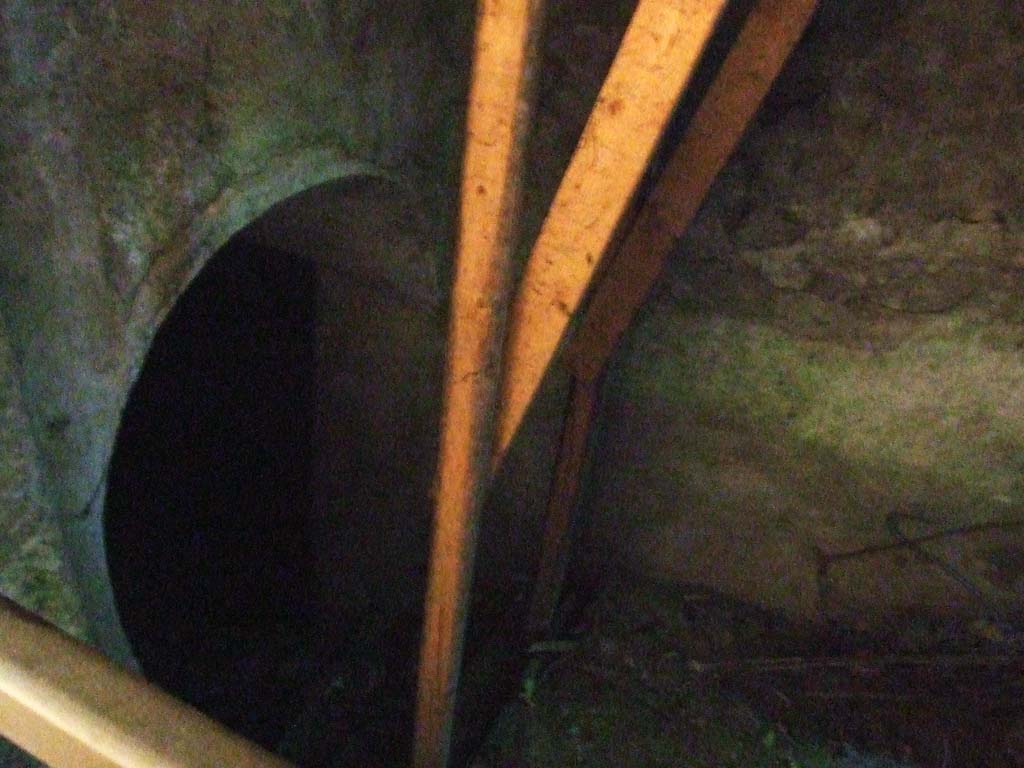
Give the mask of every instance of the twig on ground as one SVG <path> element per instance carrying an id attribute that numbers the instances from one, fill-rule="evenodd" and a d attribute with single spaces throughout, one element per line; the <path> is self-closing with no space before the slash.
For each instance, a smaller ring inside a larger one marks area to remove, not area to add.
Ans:
<path id="1" fill-rule="evenodd" d="M 1024 654 L 985 655 L 979 654 L 961 655 L 896 655 L 853 657 L 790 657 L 731 659 L 714 661 L 689 660 L 687 666 L 694 673 L 734 672 L 742 671 L 755 672 L 797 671 L 811 669 L 850 669 L 880 667 L 986 667 L 1020 665 L 1024 668 Z"/>

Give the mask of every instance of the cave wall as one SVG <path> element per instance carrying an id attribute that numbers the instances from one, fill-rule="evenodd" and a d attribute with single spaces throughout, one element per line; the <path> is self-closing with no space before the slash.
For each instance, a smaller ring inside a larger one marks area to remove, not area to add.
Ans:
<path id="1" fill-rule="evenodd" d="M 0 548 L 0 593 L 9 596 L 78 637 L 87 638 L 87 630 L 78 595 L 69 587 L 70 577 L 61 549 L 60 535 L 49 514 L 39 486 L 39 461 L 22 403 L 9 344 L 0 324 L 0 458 Z M 0 765 L 3 759 L 3 745 L 0 741 Z"/>
<path id="2" fill-rule="evenodd" d="M 728 164 L 611 370 L 587 506 L 611 551 L 634 566 L 678 582 L 699 582 L 809 619 L 847 617 L 872 625 L 903 610 L 960 614 L 994 621 L 1020 612 L 1023 598 L 1021 523 L 1024 519 L 1024 109 L 1024 7 L 1020 2 L 984 1 L 965 12 L 960 3 L 926 0 L 889 4 L 824 2 L 815 22 L 734 159 Z M 1003 529 L 823 565 L 822 555 L 993 521 L 1011 523 Z"/>

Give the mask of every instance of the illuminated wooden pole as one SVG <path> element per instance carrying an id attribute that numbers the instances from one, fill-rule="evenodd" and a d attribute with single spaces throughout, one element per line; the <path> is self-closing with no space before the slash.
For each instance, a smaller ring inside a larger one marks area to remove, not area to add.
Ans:
<path id="1" fill-rule="evenodd" d="M 647 167 L 682 92 L 691 77 L 727 0 L 640 0 L 531 253 L 514 305 L 506 348 L 495 460 L 499 461 L 511 441 L 610 242 Z"/>
<path id="2" fill-rule="evenodd" d="M 588 446 L 587 435 L 601 375 L 616 345 L 642 305 L 679 238 L 694 218 L 712 183 L 740 139 L 812 16 L 817 0 L 760 0 L 750 13 L 740 33 L 654 189 L 610 263 L 585 312 L 570 351 L 570 366 L 574 373 L 574 394 L 570 402 L 549 502 L 539 570 L 530 611 L 530 631 L 534 640 L 548 629 L 563 586 L 570 547 L 569 530 L 578 499 L 578 488 Z"/>
<path id="3" fill-rule="evenodd" d="M 467 136 L 463 163 L 459 228 L 450 318 L 434 526 L 419 674 L 414 755 L 415 768 L 443 768 L 447 765 L 476 540 L 478 514 L 491 474 L 494 420 L 509 290 L 511 258 L 518 216 L 524 140 L 529 126 L 532 70 L 535 61 L 541 0 L 480 0 L 478 9 L 467 117 Z"/>
<path id="4" fill-rule="evenodd" d="M 0 734 L 54 768 L 196 768 L 222 766 L 237 768 L 285 768 L 288 764 L 169 695 L 8 600 L 0 596 Z"/>
<path id="5" fill-rule="evenodd" d="M 615 255 L 589 303 L 570 350 L 571 365 L 579 377 L 592 380 L 598 376 L 658 278 L 674 246 L 691 223 L 718 173 L 731 155 L 813 14 L 817 0 L 759 0 L 747 17 L 743 28 L 649 197 Z"/>

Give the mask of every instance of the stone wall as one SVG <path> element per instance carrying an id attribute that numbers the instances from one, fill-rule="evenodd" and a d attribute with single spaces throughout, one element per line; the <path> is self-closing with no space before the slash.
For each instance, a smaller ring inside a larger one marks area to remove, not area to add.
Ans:
<path id="1" fill-rule="evenodd" d="M 1024 595 L 1021 572 L 1024 512 L 1024 284 L 1024 18 L 1020 2 L 981 2 L 966 15 L 958 3 L 928 0 L 887 4 L 824 2 L 812 29 L 736 156 L 724 172 L 611 370 L 588 507 L 621 558 L 667 578 L 702 583 L 806 618 L 853 617 L 872 624 L 907 609 L 993 618 L 1019 613 Z M 1008 523 L 997 531 L 957 535 L 922 546 L 823 565 L 822 555 L 995 521 Z"/>

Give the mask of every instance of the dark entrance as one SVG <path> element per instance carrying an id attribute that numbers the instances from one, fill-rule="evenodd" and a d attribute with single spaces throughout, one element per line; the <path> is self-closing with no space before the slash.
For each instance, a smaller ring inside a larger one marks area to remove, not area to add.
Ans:
<path id="1" fill-rule="evenodd" d="M 306 535 L 311 506 L 310 483 L 315 371 L 315 268 L 311 261 L 236 238 L 220 250 L 186 291 L 160 329 L 127 404 L 110 468 L 105 514 L 110 573 L 123 625 L 145 672 L 159 684 L 257 740 L 272 746 L 283 734 L 285 714 L 296 705 L 303 679 L 296 661 L 308 656 L 311 590 Z"/>

